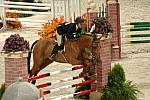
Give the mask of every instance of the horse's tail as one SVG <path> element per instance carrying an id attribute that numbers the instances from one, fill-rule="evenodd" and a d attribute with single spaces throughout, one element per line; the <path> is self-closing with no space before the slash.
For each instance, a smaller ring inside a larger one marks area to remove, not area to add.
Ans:
<path id="1" fill-rule="evenodd" d="M 27 58 L 28 62 L 27 60 L 28 66 L 28 74 L 32 75 L 31 74 L 30 66 L 30 62 L 32 51 L 32 50 L 34 46 L 37 42 L 39 40 L 37 40 L 31 45 L 31 49 L 29 51 L 28 56 L 28 60 Z"/>

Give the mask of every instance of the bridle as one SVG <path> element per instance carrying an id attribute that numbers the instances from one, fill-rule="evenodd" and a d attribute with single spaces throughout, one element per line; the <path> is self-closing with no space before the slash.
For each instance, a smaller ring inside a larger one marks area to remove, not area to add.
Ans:
<path id="1" fill-rule="evenodd" d="M 97 41 L 93 39 L 92 46 L 91 45 L 92 49 L 92 62 L 94 66 L 94 69 L 98 61 L 97 58 L 96 54 L 96 50 L 98 46 L 98 44 L 95 45 L 95 41 Z"/>
<path id="2" fill-rule="evenodd" d="M 94 65 L 94 68 L 97 63 L 98 62 L 96 54 L 96 50 L 98 46 L 99 41 L 95 41 L 99 39 L 93 38 L 92 45 L 91 43 L 90 47 L 86 48 L 83 53 L 83 61 L 85 59 L 90 60 L 88 61 Z M 87 51 L 87 49 L 88 49 L 88 50 Z M 88 56 L 87 57 L 87 55 L 88 55 Z"/>

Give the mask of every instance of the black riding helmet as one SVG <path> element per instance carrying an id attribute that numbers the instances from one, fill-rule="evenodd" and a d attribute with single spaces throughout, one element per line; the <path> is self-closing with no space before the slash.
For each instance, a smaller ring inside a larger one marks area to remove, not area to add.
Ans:
<path id="1" fill-rule="evenodd" d="M 77 23 L 83 23 L 84 21 L 81 17 L 77 17 L 75 20 L 75 23 L 79 24 Z"/>

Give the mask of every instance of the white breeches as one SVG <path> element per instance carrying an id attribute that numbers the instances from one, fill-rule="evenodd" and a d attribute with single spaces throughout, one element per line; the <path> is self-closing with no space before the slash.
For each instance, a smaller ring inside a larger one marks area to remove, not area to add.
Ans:
<path id="1" fill-rule="evenodd" d="M 59 35 L 57 32 L 56 35 L 58 46 L 60 46 L 62 42 L 62 35 Z"/>

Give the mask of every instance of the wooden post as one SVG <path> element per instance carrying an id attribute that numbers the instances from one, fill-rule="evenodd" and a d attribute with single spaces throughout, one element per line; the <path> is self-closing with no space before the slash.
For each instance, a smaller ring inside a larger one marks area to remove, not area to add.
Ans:
<path id="1" fill-rule="evenodd" d="M 2 31 L 7 29 L 6 18 L 6 11 L 5 6 L 3 6 L 1 10 L 2 10 L 1 14 L 1 18 L 3 23 L 3 27 L 1 29 Z M 1 4 L 5 5 L 4 1 L 5 3 L 5 0 L 1 0 L 0 4 L 1 2 Z"/>
<path id="2" fill-rule="evenodd" d="M 50 19 L 55 18 L 55 5 L 54 0 L 50 0 L 51 2 L 51 10 L 52 18 Z"/>
<path id="3" fill-rule="evenodd" d="M 66 21 L 69 22 L 70 22 L 70 9 L 69 0 L 66 0 Z"/>
<path id="4" fill-rule="evenodd" d="M 77 0 L 77 16 L 81 16 L 81 11 L 80 0 Z"/>

